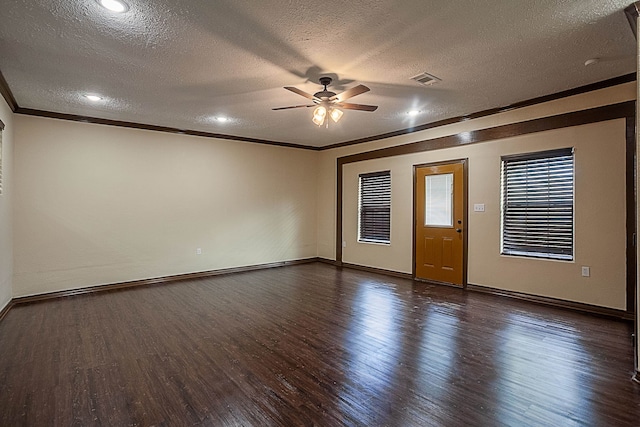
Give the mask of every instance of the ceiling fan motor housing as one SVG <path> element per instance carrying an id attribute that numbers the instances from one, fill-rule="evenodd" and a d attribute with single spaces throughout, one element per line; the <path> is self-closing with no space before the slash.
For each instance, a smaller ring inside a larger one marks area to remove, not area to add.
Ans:
<path id="1" fill-rule="evenodd" d="M 336 95 L 335 93 L 327 90 L 327 86 L 331 84 L 332 80 L 330 77 L 320 77 L 319 81 L 322 86 L 323 84 L 324 88 L 325 89 L 314 94 L 314 96 L 321 99 L 326 100 L 325 98 L 329 98 Z"/>
<path id="2" fill-rule="evenodd" d="M 330 77 L 326 77 L 320 77 L 319 80 L 320 84 L 326 87 L 331 84 L 332 80 L 332 78 Z"/>

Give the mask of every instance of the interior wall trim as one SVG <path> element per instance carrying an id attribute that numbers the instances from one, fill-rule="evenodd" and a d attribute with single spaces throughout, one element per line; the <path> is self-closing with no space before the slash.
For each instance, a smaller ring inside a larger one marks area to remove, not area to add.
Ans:
<path id="1" fill-rule="evenodd" d="M 404 279 L 413 280 L 413 275 L 409 273 L 398 272 L 390 270 L 377 268 L 373 267 L 358 265 L 359 264 L 342 263 L 341 267 L 362 271 L 370 273 L 379 274 L 400 278 Z"/>
<path id="2" fill-rule="evenodd" d="M 342 213 L 343 207 L 343 166 L 350 163 L 417 153 L 492 141 L 545 131 L 606 121 L 616 119 L 626 119 L 626 201 L 627 209 L 626 216 L 627 260 L 626 287 L 627 313 L 635 313 L 635 292 L 636 274 L 635 262 L 636 247 L 634 241 L 636 230 L 635 219 L 636 215 L 635 186 L 633 185 L 635 177 L 635 132 L 634 134 L 636 101 L 627 101 L 621 103 L 598 107 L 505 125 L 431 139 L 359 153 L 337 158 L 336 181 L 336 239 L 335 243 L 336 265 L 343 265 L 342 235 L 343 221 Z"/>
<path id="3" fill-rule="evenodd" d="M 7 103 L 11 110 L 14 114 L 18 108 L 18 105 L 13 94 L 8 85 L 1 71 L 0 72 L 0 92 Z"/>
<path id="4" fill-rule="evenodd" d="M 0 321 L 4 318 L 9 311 L 13 305 L 13 300 L 10 300 L 4 307 L 1 311 L 0 309 Z"/>
<path id="5" fill-rule="evenodd" d="M 335 266 L 337 266 L 336 261 L 327 258 L 319 257 L 317 259 L 318 262 L 327 264 Z"/>
<path id="6" fill-rule="evenodd" d="M 86 123 L 97 124 L 179 134 L 263 144 L 300 149 L 315 151 L 321 151 L 373 141 L 416 132 L 508 111 L 597 90 L 635 81 L 637 77 L 635 73 L 628 74 L 559 92 L 519 102 L 506 106 L 484 110 L 467 115 L 442 120 L 400 130 L 342 142 L 321 147 L 312 147 L 300 144 L 274 141 L 230 135 L 183 129 L 115 120 L 95 118 L 95 117 L 45 111 L 36 109 L 24 108 L 19 106 L 7 82 L 0 70 L 0 92 L 13 112 L 19 114 L 73 121 Z"/>
<path id="7" fill-rule="evenodd" d="M 202 278 L 260 270 L 280 267 L 297 265 L 316 262 L 320 262 L 338 267 L 347 268 L 405 279 L 412 280 L 411 274 L 345 263 L 340 266 L 337 266 L 335 261 L 324 258 L 310 258 L 304 259 L 241 267 L 192 273 L 141 280 L 94 286 L 72 290 L 41 294 L 14 298 L 8 302 L 0 312 L 0 322 L 11 309 L 18 305 L 36 303 L 53 299 L 102 292 L 114 291 L 133 287 L 175 283 L 184 280 Z M 569 310 L 588 313 L 616 319 L 635 320 L 635 313 L 557 299 L 510 291 L 472 284 L 468 284 L 465 289 L 454 288 L 462 292 L 479 292 L 504 297 L 522 300 L 544 305 L 549 305 Z"/>
<path id="8" fill-rule="evenodd" d="M 45 293 L 13 298 L 7 306 L 14 306 L 22 304 L 27 304 L 54 299 L 108 291 L 112 291 L 135 287 L 163 284 L 168 284 L 188 280 L 240 273 L 259 270 L 310 263 L 319 261 L 317 257 L 285 261 L 262 264 L 205 271 L 166 276 L 154 278 L 107 284 L 84 287 L 76 289 Z M 10 310 L 6 308 L 0 314 L 0 320 L 5 315 L 4 311 Z"/>
<path id="9" fill-rule="evenodd" d="M 635 110 L 635 101 L 625 102 L 525 121 L 430 139 L 350 155 L 337 158 L 337 164 L 336 191 L 337 195 L 336 208 L 336 260 L 339 265 L 342 261 L 342 205 L 343 165 L 356 162 L 424 152 L 492 141 L 534 133 L 622 118 L 634 120 Z M 628 146 L 630 137 L 632 141 L 635 146 L 635 136 L 627 134 Z"/>
<path id="10" fill-rule="evenodd" d="M 626 145 L 625 154 L 626 158 L 625 165 L 626 221 L 626 305 L 627 312 L 636 312 L 637 278 L 637 226 L 636 222 L 637 214 L 636 189 L 636 117 L 635 113 L 626 117 Z"/>
<path id="11" fill-rule="evenodd" d="M 636 74 L 632 73 L 610 79 L 556 93 L 519 102 L 502 107 L 484 110 L 467 115 L 442 120 L 421 125 L 396 131 L 372 136 L 330 145 L 322 147 L 320 151 L 355 145 L 422 131 L 434 128 L 466 121 L 530 106 L 585 93 L 618 85 L 634 81 L 636 80 Z"/>
<path id="12" fill-rule="evenodd" d="M 556 307 L 568 310 L 596 315 L 620 320 L 631 321 L 635 320 L 635 313 L 626 311 L 569 301 L 550 297 L 544 297 L 531 294 L 499 289 L 480 285 L 468 284 L 465 288 L 451 287 L 462 292 L 478 292 L 492 295 L 502 297 L 521 300 L 543 305 Z M 426 282 L 413 279 L 412 274 L 397 272 L 389 270 L 370 267 L 347 263 L 343 263 L 341 267 L 390 276 L 414 281 L 415 282 L 425 283 Z M 325 262 L 329 264 L 334 264 L 329 260 L 318 259 L 319 262 Z"/>
<path id="13" fill-rule="evenodd" d="M 637 19 L 640 15 L 640 2 L 636 1 L 625 8 L 625 14 L 630 25 L 632 31 L 637 40 Z"/>
<path id="14" fill-rule="evenodd" d="M 539 304 L 558 307 L 580 312 L 588 313 L 610 318 L 620 319 L 632 322 L 635 318 L 635 313 L 627 311 L 597 306 L 589 304 L 568 301 L 550 297 L 546 297 L 530 294 L 513 291 L 494 288 L 481 285 L 468 284 L 466 288 L 467 291 L 484 293 L 507 298 L 522 300 Z"/>
<path id="15" fill-rule="evenodd" d="M 201 131 L 182 129 L 170 127 L 107 119 L 97 118 L 93 117 L 31 109 L 18 107 L 14 113 L 31 116 L 49 118 L 93 124 L 98 124 L 111 126 L 153 131 L 174 134 L 194 136 L 253 143 L 283 147 L 319 151 L 318 147 L 310 147 L 299 144 L 267 140 Z"/>

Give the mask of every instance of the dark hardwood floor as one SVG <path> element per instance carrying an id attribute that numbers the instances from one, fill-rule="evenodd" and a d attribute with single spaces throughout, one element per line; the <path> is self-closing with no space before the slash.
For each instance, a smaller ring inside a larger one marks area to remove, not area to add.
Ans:
<path id="1" fill-rule="evenodd" d="M 524 302 L 313 263 L 302 265 L 65 298 L 15 306 L 0 323 L 0 426 L 140 425 L 183 426 L 290 426 L 307 425 L 330 426 L 575 426 L 640 426 L 640 386 L 630 380 L 633 373 L 632 322 L 617 321 Z"/>

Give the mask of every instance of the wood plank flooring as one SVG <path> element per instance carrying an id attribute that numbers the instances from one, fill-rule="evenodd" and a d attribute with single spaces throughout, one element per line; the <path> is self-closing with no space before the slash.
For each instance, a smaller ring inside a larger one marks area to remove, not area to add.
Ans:
<path id="1" fill-rule="evenodd" d="M 51 300 L 12 308 L 0 325 L 0 426 L 343 426 L 640 426 L 640 386 L 630 380 L 633 373 L 632 324 L 503 298 L 315 263 L 253 272 Z"/>

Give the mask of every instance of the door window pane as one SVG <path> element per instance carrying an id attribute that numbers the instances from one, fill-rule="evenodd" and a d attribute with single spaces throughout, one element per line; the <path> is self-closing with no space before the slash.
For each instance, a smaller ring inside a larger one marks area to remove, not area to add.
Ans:
<path id="1" fill-rule="evenodd" d="M 453 173 L 446 173 L 448 174 L 430 175 L 425 176 L 425 226 L 448 227 L 453 227 Z"/>

